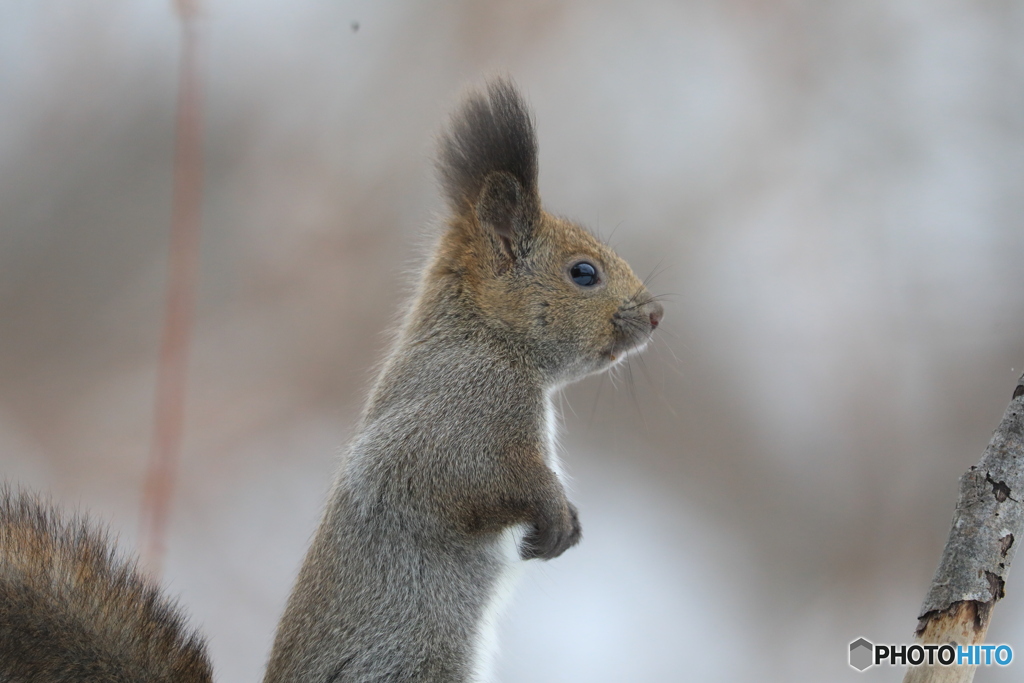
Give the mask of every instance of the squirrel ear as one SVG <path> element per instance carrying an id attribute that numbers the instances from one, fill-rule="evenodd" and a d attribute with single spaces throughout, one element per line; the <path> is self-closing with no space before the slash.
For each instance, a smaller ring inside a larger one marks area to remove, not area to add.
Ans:
<path id="1" fill-rule="evenodd" d="M 481 188 L 479 197 L 474 208 L 478 223 L 491 229 L 497 236 L 508 255 L 515 259 L 524 252 L 537 210 L 533 196 L 528 195 L 514 176 L 508 172 L 498 171 L 487 176 Z"/>
<path id="2" fill-rule="evenodd" d="M 526 103 L 511 80 L 498 78 L 489 83 L 485 92 L 472 92 L 453 116 L 447 131 L 440 138 L 438 169 L 443 190 L 454 213 L 461 216 L 470 208 L 475 209 L 479 217 L 511 236 L 513 231 L 508 219 L 518 213 L 525 217 L 532 210 L 538 213 L 540 205 L 537 188 L 537 146 L 533 123 Z M 515 207 L 512 212 L 501 207 Z"/>

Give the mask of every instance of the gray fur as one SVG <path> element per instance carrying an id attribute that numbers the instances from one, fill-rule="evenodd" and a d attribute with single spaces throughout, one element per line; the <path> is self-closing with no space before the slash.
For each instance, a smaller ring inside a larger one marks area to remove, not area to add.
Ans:
<path id="1" fill-rule="evenodd" d="M 441 141 L 441 179 L 453 205 L 453 216 L 423 277 L 416 301 L 370 395 L 365 414 L 335 481 L 330 499 L 279 627 L 264 683 L 464 682 L 478 679 L 488 613 L 506 574 L 524 559 L 556 557 L 581 539 L 577 515 L 553 469 L 548 420 L 550 394 L 560 385 L 606 367 L 646 342 L 662 311 L 622 261 L 580 227 L 542 213 L 536 193 L 536 146 L 527 109 L 511 84 L 500 80 L 489 87 L 487 97 L 471 95 Z M 603 285 L 588 290 L 573 284 L 567 271 L 582 255 L 602 265 Z M 507 552 L 510 531 L 526 529 L 515 558 Z"/>
<path id="2" fill-rule="evenodd" d="M 447 343 L 427 340 L 388 368 L 377 389 L 362 428 L 337 479 L 331 499 L 283 619 L 266 681 L 465 681 L 470 677 L 480 620 L 503 568 L 495 534 L 474 535 L 450 522 L 450 511 L 440 508 L 444 501 L 474 490 L 488 487 L 503 475 L 493 464 L 510 437 L 533 443 L 541 438 L 540 395 L 532 395 L 524 378 L 472 348 L 452 349 Z"/>

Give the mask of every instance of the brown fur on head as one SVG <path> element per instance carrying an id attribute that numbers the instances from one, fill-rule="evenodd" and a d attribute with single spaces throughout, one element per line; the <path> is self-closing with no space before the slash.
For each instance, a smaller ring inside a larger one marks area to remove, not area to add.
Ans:
<path id="1" fill-rule="evenodd" d="M 486 95 L 472 94 L 457 114 L 441 143 L 440 173 L 453 215 L 430 272 L 437 286 L 449 292 L 468 315 L 477 315 L 501 337 L 511 343 L 553 383 L 563 383 L 606 368 L 631 351 L 643 348 L 664 312 L 626 262 L 581 226 L 543 211 L 537 188 L 536 139 L 528 111 L 515 87 L 506 79 L 490 83 Z"/>

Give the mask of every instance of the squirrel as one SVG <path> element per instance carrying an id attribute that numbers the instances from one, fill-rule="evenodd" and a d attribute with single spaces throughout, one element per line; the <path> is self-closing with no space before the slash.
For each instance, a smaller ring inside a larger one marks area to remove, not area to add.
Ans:
<path id="1" fill-rule="evenodd" d="M 380 370 L 276 632 L 264 683 L 392 681 L 458 683 L 488 679 L 497 615 L 524 560 L 556 558 L 582 538 L 577 508 L 568 500 L 556 452 L 553 394 L 570 382 L 607 369 L 648 344 L 664 310 L 622 259 L 580 225 L 543 211 L 538 193 L 537 144 L 531 113 L 511 80 L 497 79 L 467 97 L 440 139 L 438 170 L 449 213 L 391 349 Z M 211 669 L 201 640 L 189 630 L 176 609 L 125 562 L 114 559 L 102 536 L 80 522 L 64 523 L 31 498 L 9 496 L 0 506 L 0 650 L 0 680 L 95 681 L 210 681 Z"/>

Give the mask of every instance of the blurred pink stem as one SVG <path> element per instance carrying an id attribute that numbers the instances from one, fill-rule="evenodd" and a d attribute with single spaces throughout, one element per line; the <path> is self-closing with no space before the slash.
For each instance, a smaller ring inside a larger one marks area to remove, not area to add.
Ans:
<path id="1" fill-rule="evenodd" d="M 198 59 L 199 38 L 196 23 L 197 6 L 195 2 L 180 0 L 176 3 L 181 26 L 181 54 L 176 122 L 172 216 L 167 300 L 156 390 L 153 440 L 149 465 L 144 486 L 141 515 L 141 539 L 144 563 L 154 575 L 159 575 L 165 551 L 167 527 L 182 441 L 189 343 L 192 331 L 198 274 L 202 193 L 202 163 L 201 86 Z"/>

